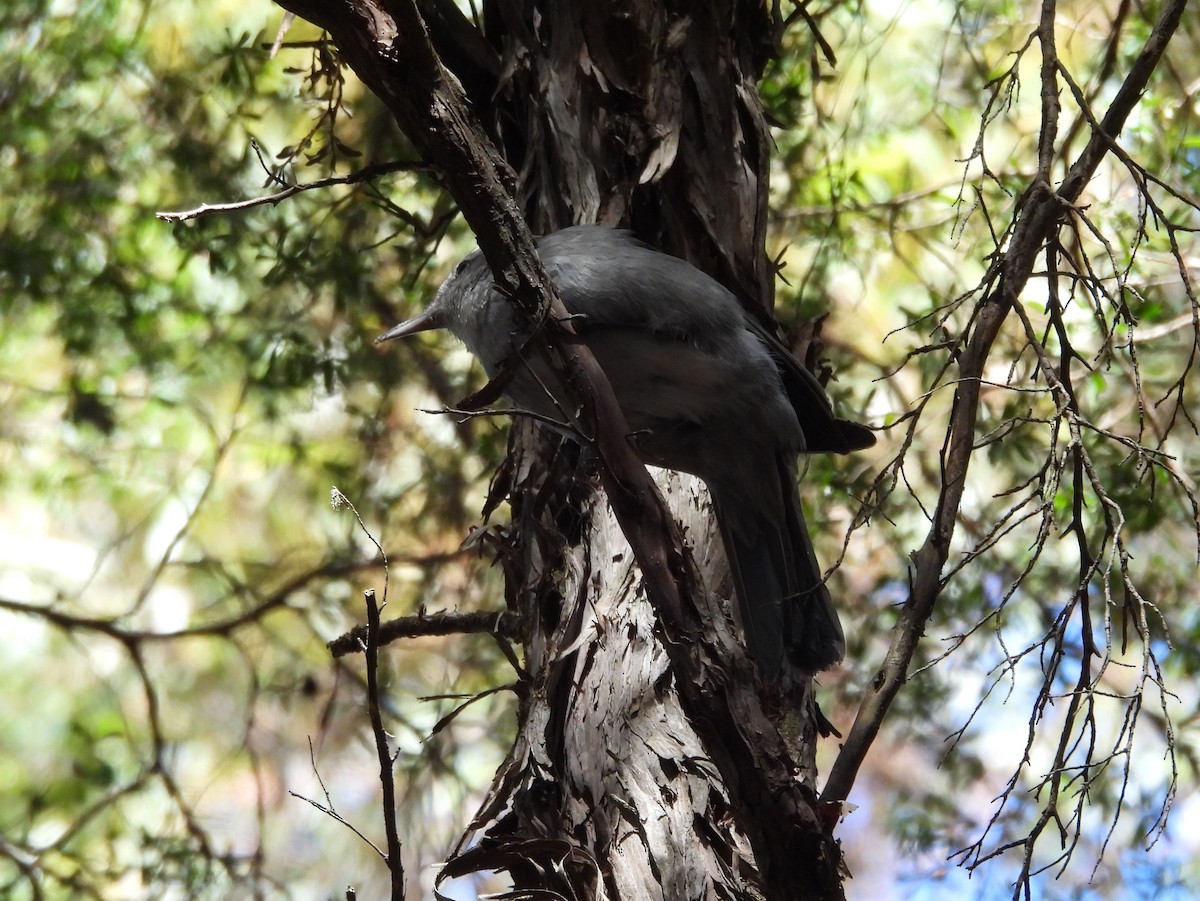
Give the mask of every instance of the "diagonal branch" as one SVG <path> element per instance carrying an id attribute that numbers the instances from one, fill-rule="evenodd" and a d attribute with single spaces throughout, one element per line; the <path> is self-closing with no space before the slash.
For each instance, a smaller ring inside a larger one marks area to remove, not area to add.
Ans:
<path id="1" fill-rule="evenodd" d="M 972 458 L 982 375 L 992 347 L 1014 303 L 1028 282 L 1041 249 L 1052 239 L 1124 126 L 1179 25 L 1188 0 L 1170 0 L 1105 114 L 1056 192 L 1045 178 L 1049 171 L 1042 167 L 1058 114 L 1057 87 L 1043 85 L 1043 114 L 1039 177 L 1031 183 L 1018 204 L 1019 215 L 1006 250 L 989 269 L 985 282 L 990 288 L 978 303 L 972 332 L 959 359 L 960 376 L 951 409 L 949 428 L 941 459 L 942 488 L 925 543 L 913 555 L 909 598 L 902 608 L 885 660 L 861 703 L 854 724 L 829 775 L 821 800 L 835 802 L 847 799 L 859 769 L 893 701 L 907 677 L 910 662 L 944 584 L 943 576 Z M 1043 54 L 1053 51 L 1053 0 L 1045 0 L 1043 9 L 1049 11 L 1040 24 Z M 1045 66 L 1042 77 L 1055 78 L 1057 68 Z"/>
<path id="2" fill-rule="evenodd" d="M 177 211 L 160 211 L 155 214 L 158 219 L 172 223 L 201 218 L 206 216 L 236 212 L 263 205 L 277 205 L 288 198 L 307 191 L 323 189 L 339 185 L 350 185 L 368 182 L 387 174 L 403 171 L 429 172 L 432 168 L 426 164 L 407 161 L 395 161 L 369 165 L 347 175 L 326 177 L 312 182 L 292 184 L 275 193 L 231 202 L 212 204 L 203 203 L 193 209 Z"/>

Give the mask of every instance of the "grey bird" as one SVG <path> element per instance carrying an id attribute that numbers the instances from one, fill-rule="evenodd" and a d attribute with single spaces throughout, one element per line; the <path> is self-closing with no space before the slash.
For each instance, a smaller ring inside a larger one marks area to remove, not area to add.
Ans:
<path id="1" fill-rule="evenodd" d="M 845 654 L 845 636 L 809 538 L 795 484 L 798 455 L 818 451 L 845 453 L 873 445 L 875 436 L 865 427 L 836 417 L 821 384 L 776 339 L 749 317 L 729 290 L 687 262 L 651 248 L 626 231 L 585 224 L 554 232 L 537 240 L 538 253 L 578 333 L 607 376 L 631 430 L 630 438 L 645 463 L 697 475 L 709 488 L 730 565 L 746 643 L 764 677 L 778 678 L 785 657 L 802 671 L 817 672 L 835 665 Z M 478 250 L 460 262 L 426 311 L 380 335 L 376 342 L 445 327 L 465 344 L 516 407 L 562 422 L 570 397 L 550 364 L 535 352 L 510 303 L 495 289 L 488 265 Z"/>

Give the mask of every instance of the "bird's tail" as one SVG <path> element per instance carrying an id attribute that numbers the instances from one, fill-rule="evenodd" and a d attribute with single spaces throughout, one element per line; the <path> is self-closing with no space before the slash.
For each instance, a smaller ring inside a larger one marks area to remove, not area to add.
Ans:
<path id="1" fill-rule="evenodd" d="M 710 485 L 738 599 L 747 646 L 763 674 L 771 679 L 779 675 L 785 655 L 792 665 L 813 674 L 839 663 L 845 652 L 845 637 L 831 597 L 826 587 L 806 527 L 789 462 L 781 457 L 777 462 L 778 486 L 770 501 L 755 503 L 743 493 L 726 491 L 718 484 Z"/>

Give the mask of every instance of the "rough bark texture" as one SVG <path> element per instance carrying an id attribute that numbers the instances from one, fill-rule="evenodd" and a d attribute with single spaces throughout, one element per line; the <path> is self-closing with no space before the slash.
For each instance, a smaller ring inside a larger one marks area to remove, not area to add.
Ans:
<path id="1" fill-rule="evenodd" d="M 508 869 L 518 888 L 550 890 L 565 898 L 633 899 L 649 901 L 705 898 L 754 899 L 766 895 L 746 833 L 738 828 L 733 804 L 677 691 L 640 574 L 623 533 L 599 494 L 584 492 L 577 535 L 561 536 L 527 520 L 541 538 L 523 543 L 526 583 L 519 594 L 526 603 L 549 599 L 529 647 L 530 683 L 516 742 L 485 804 L 446 873 L 495 868 Z M 689 539 L 703 582 L 714 585 L 726 579 L 727 565 L 705 490 L 695 478 L 658 471 L 657 478 Z M 536 510 L 561 509 L 566 499 L 546 497 L 565 486 L 544 471 L 544 456 L 531 441 L 518 478 L 518 496 Z M 733 623 L 724 618 L 713 626 L 730 645 L 737 641 Z M 564 604 L 554 593 L 565 589 L 570 599 Z"/>
<path id="2" fill-rule="evenodd" d="M 530 628 L 518 739 L 448 874 L 476 868 L 507 868 L 518 891 L 553 891 L 567 898 L 841 898 L 839 856 L 789 742 L 783 738 L 729 623 L 727 605 L 697 580 L 680 536 L 626 440 L 627 428 L 593 359 L 550 328 L 585 411 L 593 411 L 605 504 L 563 451 L 547 453 L 529 423 L 520 424 L 511 480 L 514 520 L 508 599 Z M 762 249 L 766 131 L 754 89 L 772 29 L 764 8 L 756 3 L 715 0 L 678 5 L 640 0 L 583 4 L 498 2 L 485 7 L 489 50 L 448 2 L 287 0 L 283 5 L 328 30 L 355 72 L 380 96 L 423 157 L 438 164 L 498 278 L 530 316 L 554 302 L 518 213 L 525 212 L 536 231 L 594 218 L 633 226 L 641 235 L 713 273 L 759 313 L 769 307 L 772 274 Z M 689 527 L 709 588 L 718 584 L 712 522 L 689 488 L 671 490 L 677 514 L 700 516 Z M 514 178 L 483 138 L 460 98 L 465 89 L 521 174 Z M 813 719 L 806 684 L 796 688 L 796 732 L 811 740 Z M 631 543 L 621 544 L 609 511 Z"/>
<path id="3" fill-rule="evenodd" d="M 766 232 L 766 176 L 770 141 L 756 87 L 771 50 L 774 26 L 763 3 L 734 1 L 676 2 L 658 0 L 582 3 L 571 0 L 545 0 L 533 11 L 508 3 L 491 3 L 488 30 L 502 55 L 504 77 L 491 115 L 507 158 L 520 175 L 519 197 L 531 228 L 540 233 L 584 221 L 631 226 L 647 241 L 696 264 L 735 291 L 757 313 L 767 315 L 772 305 L 774 275 L 764 251 Z"/>
<path id="4" fill-rule="evenodd" d="M 537 5 L 537 15 L 504 3 L 488 5 L 487 30 L 502 60 L 502 79 L 487 116 L 509 162 L 518 172 L 518 197 L 530 227 L 538 234 L 587 220 L 621 225 L 713 274 L 760 314 L 772 307 L 773 274 L 764 251 L 768 133 L 755 85 L 766 61 L 773 26 L 763 5 L 727 1 L 678 4 L 642 1 L 592 4 L 553 0 Z M 563 720 L 537 735 L 525 733 L 516 753 L 562 755 L 549 771 L 563 774 L 560 829 L 597 855 L 597 898 L 755 898 L 763 889 L 721 783 L 706 750 L 668 681 L 662 645 L 652 638 L 653 612 L 632 568 L 633 556 L 607 508 L 590 504 L 582 544 L 571 549 L 555 590 L 574 600 L 574 616 L 555 643 L 559 653 L 576 647 L 541 700 Z M 694 547 L 704 586 L 728 596 L 727 567 L 701 485 L 690 479 L 671 481 L 665 497 Z M 815 739 L 806 684 L 797 689 L 795 765 L 812 783 Z M 544 799 L 527 785 L 511 792 L 519 820 L 536 820 Z M 728 647 L 740 645 L 722 606 L 709 596 L 710 621 Z M 745 796 L 736 801 L 755 818 L 753 799 Z M 806 867 L 796 860 L 774 864 L 800 871 Z M 830 853 L 815 842 L 814 860 Z"/>

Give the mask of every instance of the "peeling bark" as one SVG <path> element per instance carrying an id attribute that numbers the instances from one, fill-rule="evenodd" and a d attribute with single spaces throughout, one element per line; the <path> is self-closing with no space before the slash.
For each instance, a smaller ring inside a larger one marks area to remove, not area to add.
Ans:
<path id="1" fill-rule="evenodd" d="M 756 86 L 771 52 L 774 27 L 765 4 L 724 0 L 685 3 L 645 0 L 605 3 L 550 0 L 537 4 L 536 15 L 507 3 L 495 3 L 488 23 L 494 44 L 504 57 L 503 78 L 490 120 L 508 159 L 520 176 L 520 202 L 534 232 L 545 232 L 583 221 L 628 225 L 653 244 L 694 263 L 734 290 L 758 315 L 767 316 L 772 305 L 774 273 L 764 251 L 766 232 L 766 181 L 770 140 Z"/>
<path id="2" fill-rule="evenodd" d="M 553 890 L 568 898 L 637 899 L 762 898 L 764 891 L 747 837 L 736 825 L 735 808 L 676 689 L 640 574 L 623 533 L 600 495 L 590 494 L 583 503 L 580 541 L 562 549 L 552 585 L 579 593 L 563 608 L 573 615 L 541 631 L 528 660 L 532 677 L 516 741 L 487 802 L 446 872 L 492 867 L 508 868 L 518 888 Z M 695 478 L 659 471 L 656 478 L 680 519 L 705 584 L 727 582 L 727 565 L 705 492 Z M 547 546 L 541 545 L 528 562 L 530 578 L 544 577 Z M 713 624 L 727 643 L 738 641 L 731 620 Z M 545 584 L 521 592 L 527 600 L 545 593 Z M 565 855 L 574 863 L 557 869 L 554 862 Z M 527 473 L 549 491 L 542 474 Z"/>

